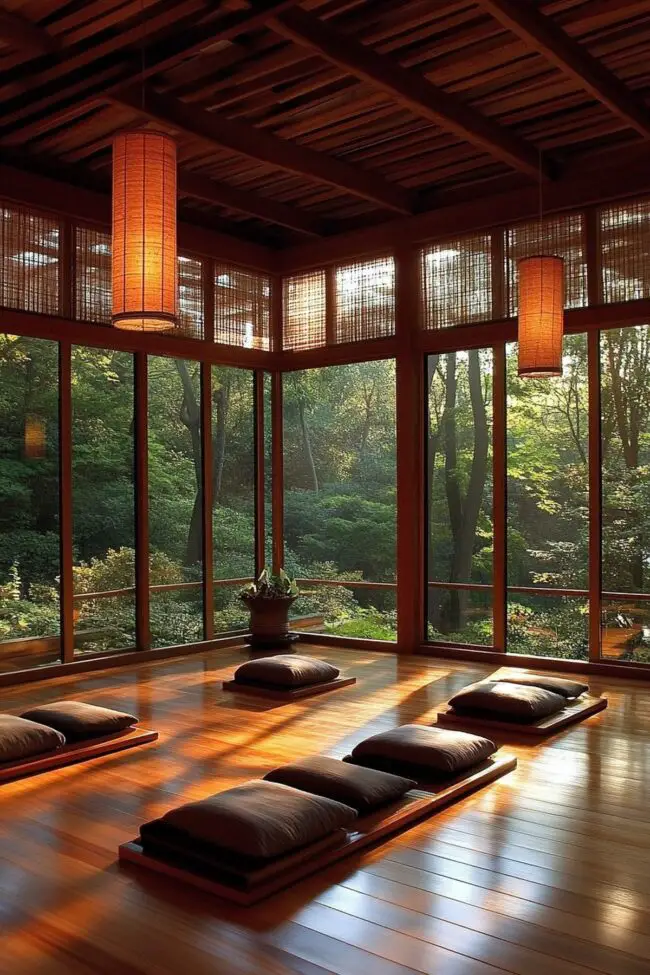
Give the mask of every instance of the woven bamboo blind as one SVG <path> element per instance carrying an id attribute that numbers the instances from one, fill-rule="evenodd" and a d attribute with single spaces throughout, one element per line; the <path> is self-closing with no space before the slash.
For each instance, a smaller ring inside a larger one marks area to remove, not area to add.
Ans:
<path id="1" fill-rule="evenodd" d="M 600 213 L 600 234 L 603 300 L 609 302 L 626 301 L 650 297 L 650 200 L 643 200 L 605 208 Z"/>
<path id="2" fill-rule="evenodd" d="M 247 348 L 268 350 L 270 346 L 270 282 L 268 277 L 237 269 L 227 265 L 218 264 L 215 269 L 215 342 Z"/>
<path id="3" fill-rule="evenodd" d="M 292 276 L 284 279 L 283 284 L 283 349 L 293 351 L 316 348 L 326 344 L 326 274 L 324 270 Z"/>
<path id="4" fill-rule="evenodd" d="M 423 327 L 429 329 L 446 328 L 490 319 L 492 315 L 492 280 L 491 235 L 471 236 L 443 242 L 423 250 L 421 257 L 421 273 L 422 315 Z"/>
<path id="5" fill-rule="evenodd" d="M 75 230 L 75 316 L 78 320 L 102 324 L 111 324 L 111 297 L 112 293 L 111 274 L 111 235 L 88 227 L 77 226 Z"/>
<path id="6" fill-rule="evenodd" d="M 336 268 L 335 286 L 334 342 L 338 343 L 355 342 L 392 336 L 395 332 L 395 275 L 394 258 L 388 257 L 365 262 L 347 264 Z"/>
<path id="7" fill-rule="evenodd" d="M 173 335 L 177 334 L 185 338 L 202 339 L 204 330 L 203 277 L 203 261 L 179 254 L 178 259 L 179 306 L 179 328 L 167 334 Z"/>
<path id="8" fill-rule="evenodd" d="M 575 213 L 543 220 L 541 228 L 538 220 L 508 228 L 506 235 L 506 268 L 507 306 L 510 316 L 518 314 L 518 262 L 521 258 L 540 255 L 548 255 L 564 257 L 565 293 L 565 308 L 573 308 L 587 306 L 587 271 L 583 214 Z"/>
<path id="9" fill-rule="evenodd" d="M 59 307 L 59 226 L 57 221 L 14 206 L 0 208 L 0 302 L 2 306 L 46 314 L 58 314 Z"/>

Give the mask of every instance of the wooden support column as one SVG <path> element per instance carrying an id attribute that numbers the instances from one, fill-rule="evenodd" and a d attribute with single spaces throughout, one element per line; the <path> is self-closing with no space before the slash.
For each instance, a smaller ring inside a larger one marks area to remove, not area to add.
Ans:
<path id="1" fill-rule="evenodd" d="M 201 434 L 202 456 L 201 463 L 202 485 L 202 543 L 203 565 L 203 609 L 204 639 L 209 640 L 214 639 L 214 567 L 213 544 L 213 460 L 212 437 L 212 367 L 210 363 L 203 362 L 200 367 L 201 383 Z"/>
<path id="2" fill-rule="evenodd" d="M 507 507 L 506 434 L 506 358 L 505 343 L 493 346 L 493 423 L 492 427 L 493 451 L 493 585 L 492 593 L 493 605 L 493 643 L 495 650 L 505 652 L 507 636 Z"/>
<path id="3" fill-rule="evenodd" d="M 589 474 L 589 542 L 588 553 L 589 565 L 588 574 L 589 596 L 589 660 L 599 662 L 601 655 L 602 593 L 602 456 L 601 423 L 600 356 L 600 331 L 590 331 L 587 336 L 588 360 L 588 414 L 589 436 L 588 456 Z M 602 276 L 599 210 L 593 207 L 585 212 L 585 250 L 587 258 L 588 306 L 600 305 L 602 299 Z"/>
<path id="4" fill-rule="evenodd" d="M 424 413 L 426 408 L 423 355 L 418 351 L 415 339 L 420 323 L 419 252 L 415 247 L 398 250 L 395 259 L 396 281 L 396 331 L 398 342 L 396 361 L 396 408 L 397 470 L 397 611 L 398 653 L 413 653 L 424 638 L 425 576 L 424 445 Z"/>
<path id="5" fill-rule="evenodd" d="M 492 425 L 493 521 L 493 579 L 492 600 L 493 622 L 493 646 L 498 651 L 506 652 L 507 628 L 507 512 L 506 427 L 506 363 L 505 342 L 493 345 L 493 421 Z M 505 246 L 505 228 L 499 228 L 492 233 L 491 246 L 492 293 L 492 309 L 493 319 L 498 320 L 505 318 L 508 312 L 507 304 Z"/>
<path id="6" fill-rule="evenodd" d="M 63 663 L 70 663 L 74 658 L 73 541 L 72 492 L 72 454 L 71 343 L 63 340 L 59 345 L 59 520 L 60 546 L 60 625 L 61 659 Z"/>
<path id="7" fill-rule="evenodd" d="M 254 434 L 255 514 L 255 573 L 256 579 L 264 567 L 266 559 L 265 550 L 265 438 L 264 381 L 264 372 L 256 369 L 253 375 Z"/>
<path id="8" fill-rule="evenodd" d="M 278 371 L 273 371 L 271 381 L 272 463 L 272 571 L 277 572 L 284 564 L 284 475 L 283 452 L 283 400 L 282 373 Z"/>
<path id="9" fill-rule="evenodd" d="M 148 508 L 149 495 L 148 482 L 148 365 L 146 352 L 136 352 L 134 362 L 135 419 L 134 458 L 135 486 L 135 523 L 136 545 L 135 571 L 136 609 L 136 646 L 138 650 L 147 650 L 150 646 L 149 604 L 150 600 L 149 567 L 149 531 Z"/>

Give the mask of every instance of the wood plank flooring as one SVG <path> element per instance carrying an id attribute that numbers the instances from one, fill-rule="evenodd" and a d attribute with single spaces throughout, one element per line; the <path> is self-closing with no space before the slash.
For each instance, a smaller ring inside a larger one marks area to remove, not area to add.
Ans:
<path id="1" fill-rule="evenodd" d="M 245 657 L 244 651 L 231 650 L 1 690 L 0 709 L 10 710 L 65 697 L 136 711 L 142 723 L 161 732 L 158 744 L 0 787 L 0 975 L 383 975 L 498 975 L 505 972 L 520 975 L 648 975 L 650 968 L 650 685 L 600 678 L 592 680 L 592 691 L 609 695 L 609 710 L 544 742 L 522 741 L 508 747 L 519 755 L 519 770 L 481 792 L 374 850 L 340 864 L 255 908 L 238 909 L 162 878 L 120 869 L 115 861 L 118 843 L 136 836 L 139 824 L 177 804 L 254 777 L 287 760 L 322 751 L 341 758 L 361 738 L 404 722 L 433 720 L 438 706 L 464 685 L 498 669 L 479 665 L 310 647 L 309 652 L 334 662 L 358 678 L 357 684 L 332 694 L 283 705 L 224 693 L 220 684 Z"/>

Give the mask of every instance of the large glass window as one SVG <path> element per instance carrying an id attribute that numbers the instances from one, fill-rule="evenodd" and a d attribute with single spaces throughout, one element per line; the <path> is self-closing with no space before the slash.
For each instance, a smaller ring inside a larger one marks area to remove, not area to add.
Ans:
<path id="1" fill-rule="evenodd" d="M 200 387 L 200 368 L 198 363 L 186 360 L 149 356 L 148 395 L 149 523 L 150 545 L 150 625 L 152 645 L 158 647 L 197 642 L 203 639 L 203 516 Z"/>
<path id="2" fill-rule="evenodd" d="M 644 326 L 604 331 L 601 336 L 602 540 L 602 581 L 603 589 L 601 654 L 608 660 L 650 663 L 650 326 Z"/>
<path id="3" fill-rule="evenodd" d="M 60 577 L 58 411 L 58 349 L 56 343 L 20 336 L 0 334 L 0 671 L 21 670 L 59 662 L 60 657 L 59 584 Z"/>
<path id="4" fill-rule="evenodd" d="M 429 639 L 460 644 L 490 645 L 492 641 L 492 561 L 493 539 L 492 514 L 492 350 L 472 350 L 429 356 L 427 362 L 428 414 L 427 449 L 428 538 L 427 549 L 427 614 Z"/>
<path id="5" fill-rule="evenodd" d="M 246 627 L 249 614 L 237 596 L 241 584 L 226 583 L 219 586 L 219 580 L 252 579 L 255 573 L 255 464 L 253 372 L 234 368 L 216 366 L 212 368 L 213 530 L 213 558 L 215 589 L 215 633 Z"/>
<path id="6" fill-rule="evenodd" d="M 509 652 L 576 659 L 588 658 L 588 606 L 586 589 L 588 570 L 588 433 L 587 344 L 585 335 L 564 336 L 563 377 L 537 380 L 517 377 L 517 345 L 507 346 L 507 568 L 508 597 L 507 618 L 507 648 Z"/>
<path id="7" fill-rule="evenodd" d="M 303 579 L 303 595 L 294 605 L 294 613 L 308 628 L 346 636 L 393 640 L 396 634 L 395 601 L 396 488 L 395 451 L 395 368 L 392 360 L 313 369 L 289 374 L 284 376 L 285 541 L 285 559 L 288 572 Z"/>
<path id="8" fill-rule="evenodd" d="M 81 654 L 135 647 L 134 432 L 133 356 L 126 353 L 75 346 L 72 353 L 72 427 L 74 628 L 75 654 Z"/>

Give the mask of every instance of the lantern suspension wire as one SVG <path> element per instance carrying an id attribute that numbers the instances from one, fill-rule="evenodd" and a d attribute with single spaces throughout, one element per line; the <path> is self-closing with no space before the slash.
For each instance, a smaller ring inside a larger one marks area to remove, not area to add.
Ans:
<path id="1" fill-rule="evenodd" d="M 564 259 L 549 253 L 544 241 L 542 152 L 540 147 L 538 188 L 539 208 L 538 255 L 521 258 L 518 263 L 519 277 L 519 305 L 518 336 L 519 352 L 518 373 L 520 377 L 531 377 L 538 378 L 562 375 L 562 348 L 564 321 Z"/>
<path id="2" fill-rule="evenodd" d="M 119 132 L 113 138 L 113 155 L 112 322 L 115 327 L 129 330 L 152 331 L 170 330 L 178 326 L 177 205 L 177 153 L 175 140 L 166 133 L 142 127 Z M 144 110 L 146 93 L 145 2 L 140 0 L 143 32 L 141 50 L 141 97 Z"/>

